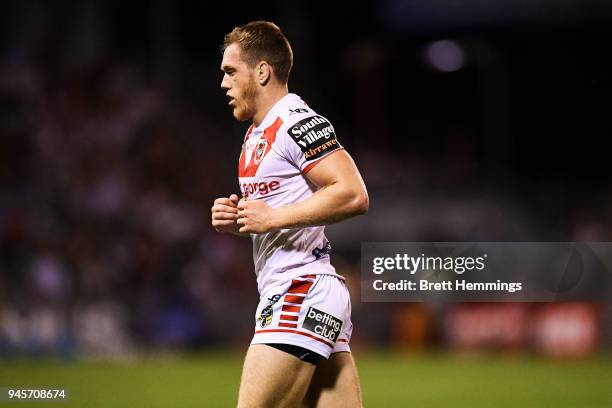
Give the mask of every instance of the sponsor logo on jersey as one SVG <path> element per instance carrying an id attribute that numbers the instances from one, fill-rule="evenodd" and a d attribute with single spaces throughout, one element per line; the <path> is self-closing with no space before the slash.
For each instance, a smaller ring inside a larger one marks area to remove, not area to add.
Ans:
<path id="1" fill-rule="evenodd" d="M 246 198 L 258 193 L 259 195 L 264 196 L 268 194 L 269 192 L 277 190 L 280 186 L 280 182 L 275 180 L 276 181 L 267 182 L 263 181 L 259 182 L 241 183 L 242 196 Z"/>
<path id="2" fill-rule="evenodd" d="M 310 148 L 305 151 L 303 150 L 306 160 L 312 160 L 321 157 L 326 153 L 335 150 L 340 147 L 336 139 L 335 139 L 325 142 L 318 146 L 314 148 Z"/>
<path id="3" fill-rule="evenodd" d="M 342 321 L 339 319 L 329 314 L 312 307 L 310 307 L 303 322 L 302 327 L 305 329 L 334 342 L 338 339 L 342 325 Z"/>
<path id="4" fill-rule="evenodd" d="M 272 322 L 273 314 L 273 305 L 278 302 L 278 301 L 282 296 L 278 294 L 268 298 L 268 304 L 262 310 L 257 320 L 257 321 L 261 328 L 268 326 Z"/>
<path id="5" fill-rule="evenodd" d="M 301 108 L 297 108 L 295 109 L 289 109 L 290 114 L 289 114 L 290 116 L 296 114 L 303 113 L 307 113 L 308 111 L 308 109 Z"/>
<path id="6" fill-rule="evenodd" d="M 336 138 L 333 127 L 327 119 L 317 115 L 302 120 L 298 122 L 293 126 L 289 128 L 288 133 L 292 139 L 299 147 L 304 154 L 307 160 L 314 160 L 332 151 L 341 147 Z"/>
<path id="7" fill-rule="evenodd" d="M 326 241 L 325 245 L 321 248 L 315 248 L 312 252 L 312 254 L 317 258 L 315 259 L 319 259 L 330 254 L 332 250 L 332 249 L 331 245 L 329 241 Z"/>
<path id="8" fill-rule="evenodd" d="M 289 129 L 289 133 L 297 144 L 302 148 L 312 145 L 322 138 L 327 139 L 331 137 L 335 137 L 334 130 L 331 124 L 324 118 L 320 116 L 314 116 L 300 121 Z"/>

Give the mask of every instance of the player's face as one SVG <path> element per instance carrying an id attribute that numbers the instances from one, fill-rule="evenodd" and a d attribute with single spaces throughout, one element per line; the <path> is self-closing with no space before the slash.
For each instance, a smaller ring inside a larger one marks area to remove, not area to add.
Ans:
<path id="1" fill-rule="evenodd" d="M 256 112 L 256 98 L 258 90 L 255 80 L 255 75 L 254 71 L 242 57 L 242 50 L 238 44 L 231 44 L 224 51 L 221 69 L 224 73 L 221 88 L 225 90 L 229 100 L 229 105 L 233 110 L 233 114 L 236 119 L 242 121 L 252 119 Z"/>

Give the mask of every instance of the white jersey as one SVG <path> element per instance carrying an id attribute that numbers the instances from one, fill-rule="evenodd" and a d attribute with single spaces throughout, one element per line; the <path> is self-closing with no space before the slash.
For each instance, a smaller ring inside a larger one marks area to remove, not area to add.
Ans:
<path id="1" fill-rule="evenodd" d="M 342 148 L 336 138 L 333 127 L 328 120 L 317 114 L 295 94 L 287 94 L 272 107 L 258 127 L 249 128 L 243 144 L 239 162 L 239 182 L 243 198 L 263 200 L 272 208 L 302 201 L 311 196 L 318 189 L 305 177 L 309 170 L 331 153 Z M 251 234 L 253 242 L 253 254 L 259 292 L 264 294 L 268 288 L 302 275 L 328 274 L 338 276 L 330 263 L 329 254 L 332 248 L 324 234 L 324 226 L 316 226 L 296 229 L 287 229 L 261 234 Z"/>

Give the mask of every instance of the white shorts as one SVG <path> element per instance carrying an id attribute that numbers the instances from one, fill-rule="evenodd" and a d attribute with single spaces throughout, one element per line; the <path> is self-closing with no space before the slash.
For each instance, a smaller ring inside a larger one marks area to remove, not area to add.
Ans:
<path id="1" fill-rule="evenodd" d="M 289 344 L 302 347 L 315 352 L 326 358 L 332 353 L 350 351 L 349 342 L 352 334 L 351 307 L 349 293 L 343 280 L 334 275 L 318 274 L 298 277 L 272 288 L 262 295 L 257 310 L 255 318 L 255 333 L 251 344 L 270 344 L 274 343 Z"/>

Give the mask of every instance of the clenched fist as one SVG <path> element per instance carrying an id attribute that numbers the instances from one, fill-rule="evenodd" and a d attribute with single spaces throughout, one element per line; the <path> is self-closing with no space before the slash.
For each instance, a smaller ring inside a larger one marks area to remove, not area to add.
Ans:
<path id="1" fill-rule="evenodd" d="M 239 227 L 236 222 L 238 218 L 238 208 L 239 196 L 233 193 L 230 197 L 222 197 L 215 200 L 211 210 L 212 227 L 213 226 L 217 232 L 226 232 L 239 233 Z"/>
<path id="2" fill-rule="evenodd" d="M 245 233 L 265 233 L 275 229 L 273 217 L 274 215 L 274 210 L 262 200 L 249 200 L 241 199 L 238 204 L 238 216 L 237 223 L 240 227 L 238 232 Z"/>

